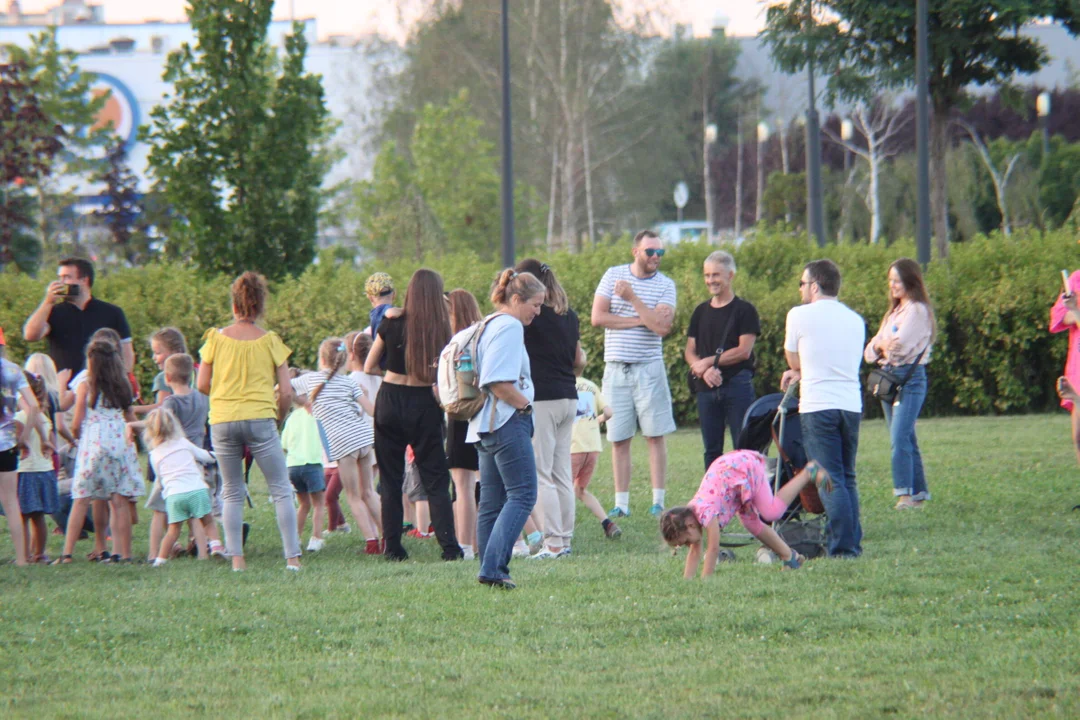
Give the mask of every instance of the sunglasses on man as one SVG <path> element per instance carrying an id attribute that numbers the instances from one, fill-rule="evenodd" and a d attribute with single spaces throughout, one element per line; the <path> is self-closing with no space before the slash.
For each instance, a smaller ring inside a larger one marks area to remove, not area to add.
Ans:
<path id="1" fill-rule="evenodd" d="M 657 249 L 651 248 L 645 248 L 644 251 L 647 257 L 652 257 L 654 256 L 659 257 L 663 257 L 665 253 L 665 249 L 661 248 Z"/>

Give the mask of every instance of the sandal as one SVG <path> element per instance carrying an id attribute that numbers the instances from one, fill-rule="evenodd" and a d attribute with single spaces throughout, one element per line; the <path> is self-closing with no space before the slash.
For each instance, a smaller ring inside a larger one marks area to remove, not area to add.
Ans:
<path id="1" fill-rule="evenodd" d="M 788 570 L 786 569 L 796 570 L 800 568 L 803 562 L 805 562 L 806 558 L 793 550 L 792 553 L 792 557 L 786 561 L 782 561 L 782 570 Z"/>
<path id="2" fill-rule="evenodd" d="M 73 558 L 71 554 L 63 554 L 49 564 L 56 565 L 69 564 L 73 562 Z"/>
<path id="3" fill-rule="evenodd" d="M 820 491 L 822 488 L 829 493 L 833 492 L 833 483 L 830 475 L 816 460 L 812 460 L 806 465 L 805 469 L 808 473 L 811 480 Z"/>
<path id="4" fill-rule="evenodd" d="M 92 562 L 105 563 L 110 561 L 110 555 L 106 550 L 101 552 L 91 552 L 87 554 L 88 561 Z"/>

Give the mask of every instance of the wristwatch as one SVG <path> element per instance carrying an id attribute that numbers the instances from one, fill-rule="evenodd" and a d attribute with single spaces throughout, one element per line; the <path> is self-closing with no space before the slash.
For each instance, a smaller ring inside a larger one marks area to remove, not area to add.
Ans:
<path id="1" fill-rule="evenodd" d="M 518 414 L 527 416 L 531 416 L 533 412 L 533 406 L 530 401 L 525 407 L 515 410 Z"/>

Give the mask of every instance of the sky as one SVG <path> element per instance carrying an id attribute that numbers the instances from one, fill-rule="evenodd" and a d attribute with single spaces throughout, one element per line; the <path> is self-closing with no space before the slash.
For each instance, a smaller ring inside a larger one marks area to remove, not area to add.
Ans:
<path id="1" fill-rule="evenodd" d="M 288 19 L 292 10 L 297 18 L 316 17 L 319 37 L 334 34 L 358 35 L 376 32 L 402 40 L 405 31 L 390 0 L 276 0 L 275 18 Z M 669 0 L 673 22 L 692 23 L 696 35 L 708 34 L 717 13 L 728 17 L 728 35 L 754 35 L 760 30 L 764 20 L 763 4 L 754 0 Z M 95 4 L 104 5 L 106 21 L 111 23 L 142 22 L 149 19 L 181 22 L 185 16 L 186 0 L 96 0 Z M 20 0 L 24 12 L 31 13 L 59 4 L 60 0 Z M 424 5 L 423 0 L 405 0 L 404 5 L 418 7 Z"/>

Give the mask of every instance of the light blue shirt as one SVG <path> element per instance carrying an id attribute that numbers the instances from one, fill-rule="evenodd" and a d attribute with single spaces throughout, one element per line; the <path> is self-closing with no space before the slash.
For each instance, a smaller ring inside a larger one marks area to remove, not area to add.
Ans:
<path id="1" fill-rule="evenodd" d="M 514 316 L 502 315 L 491 320 L 485 328 L 478 343 L 476 363 L 480 386 L 487 396 L 483 409 L 470 420 L 466 440 L 469 444 L 478 442 L 480 433 L 489 433 L 501 427 L 514 416 L 516 408 L 495 397 L 488 389 L 492 383 L 513 382 L 516 388 L 531 402 L 534 396 L 534 389 L 531 378 L 531 366 L 524 342 L 524 326 Z M 492 425 L 492 410 L 494 405 L 495 420 Z"/>

